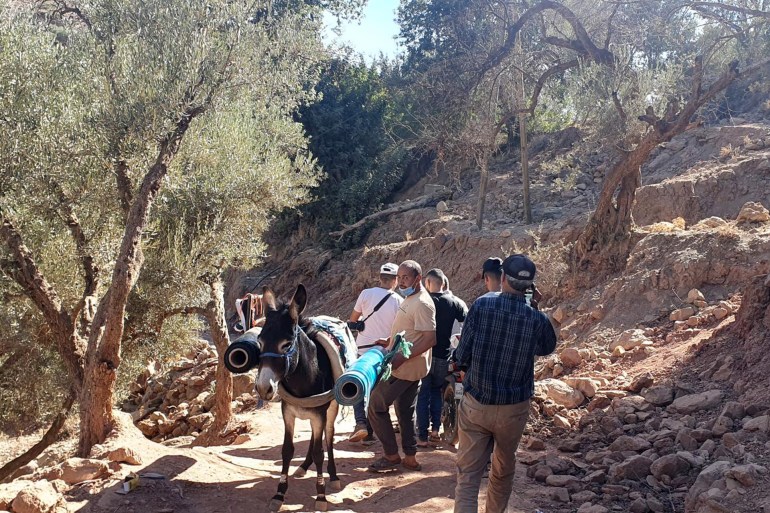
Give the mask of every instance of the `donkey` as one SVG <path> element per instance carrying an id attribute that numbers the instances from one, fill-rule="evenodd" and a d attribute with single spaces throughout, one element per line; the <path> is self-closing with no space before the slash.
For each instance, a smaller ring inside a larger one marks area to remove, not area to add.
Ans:
<path id="1" fill-rule="evenodd" d="M 274 398 L 280 387 L 284 392 L 281 407 L 285 430 L 282 448 L 282 468 L 278 488 L 270 503 L 270 511 L 278 511 L 283 504 L 288 487 L 288 470 L 295 451 L 293 439 L 295 419 L 310 420 L 312 433 L 307 456 L 294 475 L 300 477 L 304 475 L 311 463 L 315 463 L 317 473 L 315 510 L 327 511 L 326 486 L 322 469 L 324 458 L 322 442 L 325 434 L 328 457 L 327 467 L 332 491 L 341 491 L 341 484 L 336 472 L 333 451 L 334 424 L 338 411 L 338 405 L 329 392 L 333 389 L 334 381 L 331 362 L 327 353 L 314 339 L 319 332 L 308 320 L 301 316 L 307 302 L 306 288 L 300 283 L 289 303 L 277 303 L 274 293 L 267 286 L 263 292 L 266 319 L 259 337 L 260 354 L 256 386 L 257 393 L 261 399 L 268 401 Z M 312 398 L 320 396 L 323 403 L 313 402 Z M 308 397 L 312 405 L 306 406 Z"/>

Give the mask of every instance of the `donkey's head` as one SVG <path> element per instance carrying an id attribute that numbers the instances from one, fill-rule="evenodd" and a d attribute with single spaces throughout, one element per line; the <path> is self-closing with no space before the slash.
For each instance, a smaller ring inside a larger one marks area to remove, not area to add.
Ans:
<path id="1" fill-rule="evenodd" d="M 299 326 L 301 314 L 307 304 L 307 293 L 305 288 L 301 283 L 288 303 L 277 303 L 276 298 L 272 290 L 264 287 L 262 300 L 265 306 L 265 313 L 266 320 L 259 336 L 260 356 L 256 386 L 257 395 L 264 400 L 271 400 L 277 392 L 278 383 L 284 379 L 296 368 L 301 335 Z"/>

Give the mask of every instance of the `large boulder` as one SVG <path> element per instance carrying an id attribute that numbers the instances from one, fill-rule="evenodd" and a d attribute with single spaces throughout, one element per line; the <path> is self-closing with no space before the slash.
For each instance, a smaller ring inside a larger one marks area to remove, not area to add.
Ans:
<path id="1" fill-rule="evenodd" d="M 29 481 L 23 480 L 17 480 L 4 484 L 0 484 L 0 510 L 5 510 L 9 509 L 12 502 L 20 492 L 30 484 Z"/>
<path id="2" fill-rule="evenodd" d="M 581 505 L 577 511 L 577 513 L 608 513 L 609 511 L 607 508 L 601 505 L 595 505 L 589 502 L 586 502 Z"/>
<path id="3" fill-rule="evenodd" d="M 106 463 L 100 460 L 92 459 L 74 458 L 70 458 L 60 465 L 61 474 L 58 478 L 69 484 L 76 484 L 85 481 L 99 478 L 107 474 L 109 469 Z"/>
<path id="4" fill-rule="evenodd" d="M 740 483 L 743 487 L 751 487 L 756 485 L 760 478 L 760 475 L 766 473 L 767 469 L 759 465 L 753 464 L 746 464 L 742 465 L 736 466 L 729 470 L 725 473 L 726 477 L 732 478 Z"/>
<path id="5" fill-rule="evenodd" d="M 764 415 L 749 420 L 743 424 L 743 429 L 747 431 L 759 431 L 765 433 L 770 433 L 770 416 Z"/>
<path id="6" fill-rule="evenodd" d="M 737 222 L 753 222 L 762 223 L 770 221 L 770 212 L 760 202 L 748 202 L 743 205 L 737 217 Z"/>
<path id="7" fill-rule="evenodd" d="M 627 330 L 621 333 L 617 340 L 610 344 L 609 350 L 612 351 L 617 347 L 621 347 L 626 351 L 628 351 L 641 346 L 650 346 L 654 344 L 645 334 L 643 330 L 639 329 L 630 329 L 632 330 Z"/>
<path id="8" fill-rule="evenodd" d="M 694 315 L 695 315 L 696 311 L 694 307 L 687 307 L 675 310 L 670 314 L 670 321 L 685 321 Z"/>
<path id="9" fill-rule="evenodd" d="M 631 383 L 628 385 L 627 390 L 636 393 L 640 393 L 643 389 L 651 387 L 654 383 L 654 379 L 653 375 L 649 372 L 645 372 L 634 377 Z"/>
<path id="10" fill-rule="evenodd" d="M 560 358 L 563 365 L 568 368 L 574 368 L 580 366 L 583 360 L 581 355 L 577 349 L 569 347 L 560 352 Z"/>
<path id="11" fill-rule="evenodd" d="M 691 414 L 699 411 L 711 409 L 719 405 L 724 397 L 724 392 L 720 390 L 710 390 L 702 393 L 685 395 L 674 400 L 675 401 L 666 408 L 669 413 Z"/>
<path id="12" fill-rule="evenodd" d="M 732 464 L 726 461 L 717 461 L 702 470 L 696 479 L 695 483 L 691 486 L 686 498 L 685 505 L 685 513 L 692 513 L 696 511 L 700 500 L 700 496 L 709 490 L 714 482 L 722 478 L 727 471 L 731 468 Z"/>
<path id="13" fill-rule="evenodd" d="M 50 482 L 45 480 L 35 482 L 25 488 L 16 496 L 11 505 L 13 513 L 52 513 L 58 510 L 66 513 L 66 508 L 62 509 L 57 507 L 63 499 Z"/>
<path id="14" fill-rule="evenodd" d="M 657 459 L 653 462 L 650 468 L 651 473 L 658 481 L 662 480 L 663 476 L 667 476 L 671 478 L 687 473 L 691 468 L 690 463 L 684 458 L 676 454 L 668 454 Z"/>
<path id="15" fill-rule="evenodd" d="M 576 408 L 582 404 L 585 400 L 585 396 L 579 391 L 573 388 L 561 380 L 550 378 L 536 383 L 536 388 L 540 388 L 543 394 L 556 403 L 569 409 Z"/>
<path id="16" fill-rule="evenodd" d="M 563 475 L 553 474 L 546 477 L 545 482 L 548 486 L 568 489 L 570 492 L 578 492 L 582 487 L 580 479 L 571 475 Z"/>
<path id="17" fill-rule="evenodd" d="M 615 439 L 609 447 L 610 451 L 621 452 L 630 451 L 637 452 L 641 452 L 651 448 L 652 446 L 648 441 L 638 436 L 631 437 L 633 436 L 622 435 Z"/>
<path id="18" fill-rule="evenodd" d="M 674 391 L 671 387 L 663 386 L 653 386 L 643 391 L 641 395 L 650 403 L 656 406 L 665 406 L 671 404 L 674 400 Z"/>
<path id="19" fill-rule="evenodd" d="M 232 376 L 233 384 L 233 397 L 237 397 L 245 393 L 250 394 L 254 394 L 255 380 L 255 371 L 251 371 L 247 373 L 234 375 Z"/>
<path id="20" fill-rule="evenodd" d="M 653 462 L 651 459 L 645 456 L 632 456 L 624 461 L 614 465 L 610 469 L 609 476 L 612 481 L 618 482 L 626 479 L 639 481 L 645 479 L 650 473 L 650 469 Z"/>
<path id="21" fill-rule="evenodd" d="M 129 447 L 120 447 L 107 452 L 104 456 L 110 461 L 120 463 L 127 463 L 133 465 L 142 465 L 142 460 L 138 452 Z"/>
<path id="22" fill-rule="evenodd" d="M 593 398 L 599 390 L 600 384 L 597 380 L 585 377 L 571 378 L 572 377 L 563 379 L 567 384 L 581 392 L 586 398 Z"/>

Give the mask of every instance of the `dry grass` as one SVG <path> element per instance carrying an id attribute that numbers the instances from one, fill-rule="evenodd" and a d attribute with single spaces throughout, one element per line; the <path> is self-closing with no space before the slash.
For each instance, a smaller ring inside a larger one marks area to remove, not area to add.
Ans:
<path id="1" fill-rule="evenodd" d="M 527 234 L 532 238 L 532 243 L 528 246 L 521 246 L 514 241 L 510 247 L 502 254 L 523 253 L 530 257 L 537 266 L 537 276 L 536 281 L 538 288 L 546 298 L 552 300 L 558 298 L 560 294 L 560 286 L 569 271 L 568 258 L 570 247 L 562 241 L 554 242 L 543 242 L 543 229 L 542 225 L 536 230 L 528 230 Z"/>

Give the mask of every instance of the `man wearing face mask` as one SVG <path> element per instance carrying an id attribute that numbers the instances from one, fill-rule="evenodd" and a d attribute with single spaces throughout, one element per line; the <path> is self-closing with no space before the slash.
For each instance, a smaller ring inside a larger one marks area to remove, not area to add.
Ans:
<path id="1" fill-rule="evenodd" d="M 370 397 L 368 413 L 369 421 L 378 439 L 382 442 L 384 455 L 369 466 L 368 471 L 379 472 L 395 469 L 400 465 L 410 470 L 422 470 L 416 459 L 417 446 L 415 435 L 415 409 L 420 380 L 429 373 L 433 347 L 436 343 L 436 319 L 434 303 L 428 292 L 421 286 L 422 273 L 420 264 L 408 259 L 400 265 L 397 273 L 398 291 L 405 297 L 393 322 L 390 338 L 377 341 L 380 345 L 391 347 L 394 334 L 404 331 L 406 340 L 412 343 L 411 356 L 407 359 L 399 353 L 392 360 L 392 375 L 390 379 L 378 383 Z M 394 430 L 389 415 L 389 408 L 392 404 L 395 408 L 401 434 L 401 442 L 404 458 L 400 457 Z"/>

